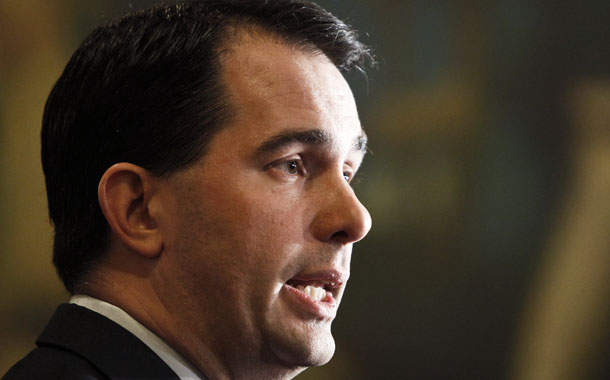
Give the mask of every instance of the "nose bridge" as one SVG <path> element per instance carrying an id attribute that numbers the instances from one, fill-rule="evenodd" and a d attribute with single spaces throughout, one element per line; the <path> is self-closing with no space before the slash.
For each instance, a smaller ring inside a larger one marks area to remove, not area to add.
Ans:
<path id="1" fill-rule="evenodd" d="M 334 179 L 324 186 L 321 196 L 319 208 L 312 227 L 314 234 L 317 239 L 324 241 L 334 241 L 346 244 L 356 242 L 364 238 L 370 229 L 372 223 L 370 215 L 368 211 L 357 197 L 352 188 L 341 176 L 338 180 Z"/>

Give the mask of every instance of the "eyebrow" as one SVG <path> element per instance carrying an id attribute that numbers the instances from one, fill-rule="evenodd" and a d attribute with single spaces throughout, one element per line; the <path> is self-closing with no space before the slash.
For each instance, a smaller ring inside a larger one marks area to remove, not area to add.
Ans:
<path id="1" fill-rule="evenodd" d="M 320 129 L 310 129 L 312 130 L 300 131 L 291 131 L 281 132 L 263 141 L 257 149 L 257 153 L 271 153 L 276 151 L 291 144 L 298 143 L 309 145 L 330 145 L 333 139 L 329 133 Z M 362 130 L 362 134 L 354 140 L 353 147 L 364 154 L 367 150 L 367 142 L 368 140 L 366 134 Z"/>

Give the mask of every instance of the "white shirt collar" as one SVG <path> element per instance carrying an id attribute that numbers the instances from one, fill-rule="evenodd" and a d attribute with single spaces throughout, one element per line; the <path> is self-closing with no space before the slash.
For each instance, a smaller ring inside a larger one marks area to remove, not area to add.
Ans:
<path id="1" fill-rule="evenodd" d="M 93 297 L 85 295 L 73 295 L 69 302 L 86 308 L 103 315 L 121 326 L 138 338 L 144 343 L 168 365 L 178 376 L 182 380 L 202 380 L 207 379 L 185 359 L 159 337 L 140 323 L 119 307 Z"/>

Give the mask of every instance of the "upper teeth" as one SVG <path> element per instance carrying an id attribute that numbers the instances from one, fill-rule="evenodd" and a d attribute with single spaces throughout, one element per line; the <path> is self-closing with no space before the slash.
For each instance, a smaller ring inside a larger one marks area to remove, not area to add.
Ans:
<path id="1" fill-rule="evenodd" d="M 314 299 L 316 301 L 320 301 L 326 297 L 326 290 L 320 287 L 312 286 L 309 285 L 305 287 L 301 285 L 299 285 L 295 288 L 302 291 L 310 297 Z"/>

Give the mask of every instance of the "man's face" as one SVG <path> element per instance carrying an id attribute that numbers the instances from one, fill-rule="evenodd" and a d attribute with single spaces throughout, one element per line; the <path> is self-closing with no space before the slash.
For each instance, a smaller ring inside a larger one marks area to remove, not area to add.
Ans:
<path id="1" fill-rule="evenodd" d="M 247 38 L 225 55 L 223 78 L 235 112 L 233 121 L 214 137 L 205 156 L 197 164 L 170 177 L 167 194 L 169 218 L 163 228 L 169 232 L 164 242 L 163 269 L 168 284 L 180 284 L 172 290 L 180 327 L 213 348 L 220 360 L 233 360 L 239 355 L 245 366 L 250 358 L 294 367 L 325 364 L 331 357 L 335 348 L 331 327 L 349 275 L 352 244 L 365 236 L 371 227 L 370 215 L 356 197 L 349 183 L 362 161 L 365 142 L 352 93 L 339 71 L 325 56 L 305 53 L 270 40 L 256 41 Z"/>

